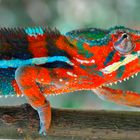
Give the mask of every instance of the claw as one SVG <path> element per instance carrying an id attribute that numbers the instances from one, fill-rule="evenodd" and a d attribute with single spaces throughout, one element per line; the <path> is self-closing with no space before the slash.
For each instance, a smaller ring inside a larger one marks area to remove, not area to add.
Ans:
<path id="1" fill-rule="evenodd" d="M 47 132 L 45 127 L 42 122 L 40 125 L 39 135 L 40 134 L 44 136 L 47 136 Z"/>

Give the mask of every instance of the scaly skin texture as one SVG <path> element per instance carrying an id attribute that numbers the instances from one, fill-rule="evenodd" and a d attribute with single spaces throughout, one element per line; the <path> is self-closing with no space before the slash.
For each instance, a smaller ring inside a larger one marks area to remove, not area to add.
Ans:
<path id="1" fill-rule="evenodd" d="M 40 118 L 40 134 L 46 135 L 51 123 L 51 110 L 49 102 L 45 97 L 45 95 L 68 93 L 79 90 L 91 90 L 100 97 L 104 99 L 108 99 L 117 103 L 131 106 L 140 107 L 140 96 L 138 93 L 130 91 L 125 91 L 113 89 L 105 86 L 108 84 L 123 80 L 139 72 L 140 70 L 140 31 L 134 30 L 121 26 L 117 26 L 107 30 L 92 28 L 71 31 L 64 35 L 60 34 L 57 30 L 53 30 L 46 28 L 37 27 L 33 28 L 15 29 L 8 29 L 4 28 L 0 29 L 0 96 L 17 95 L 25 95 L 32 107 L 37 110 Z"/>

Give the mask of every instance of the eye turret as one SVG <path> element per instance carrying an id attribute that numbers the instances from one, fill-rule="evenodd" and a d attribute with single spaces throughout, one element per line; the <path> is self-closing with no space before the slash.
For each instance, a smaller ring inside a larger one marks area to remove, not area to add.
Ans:
<path id="1" fill-rule="evenodd" d="M 129 34 L 125 33 L 123 34 L 122 35 L 114 44 L 114 47 L 116 51 L 117 51 L 121 54 L 123 55 L 128 54 L 132 52 L 135 46 L 134 45 L 132 42 L 130 37 Z"/>

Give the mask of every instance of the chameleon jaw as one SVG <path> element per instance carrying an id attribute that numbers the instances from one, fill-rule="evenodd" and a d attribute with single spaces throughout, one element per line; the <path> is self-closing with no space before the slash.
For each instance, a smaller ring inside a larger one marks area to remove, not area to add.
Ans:
<path id="1" fill-rule="evenodd" d="M 125 81 L 127 81 L 131 78 L 133 78 L 137 76 L 138 76 L 138 72 L 134 74 L 121 80 L 120 79 L 116 81 L 105 84 L 104 84 L 100 87 L 105 86 L 112 86 L 113 84 L 116 85 L 119 83 L 121 83 Z"/>
<path id="2" fill-rule="evenodd" d="M 118 67 L 124 66 L 133 61 L 134 61 L 139 58 L 140 54 L 140 51 L 139 51 L 135 54 L 128 54 L 126 55 L 124 60 L 123 61 L 119 61 L 112 64 L 100 70 L 105 74 L 105 75 L 110 74 L 113 72 L 118 70 L 120 68 Z M 105 86 L 112 86 L 114 83 L 115 85 L 118 84 L 118 82 L 123 83 L 121 82 L 131 79 L 129 78 L 134 78 L 134 76 L 137 76 L 139 72 L 137 70 L 137 72 L 129 76 L 124 78 L 125 79 L 119 79 L 115 81 L 105 84 L 102 85 Z"/>

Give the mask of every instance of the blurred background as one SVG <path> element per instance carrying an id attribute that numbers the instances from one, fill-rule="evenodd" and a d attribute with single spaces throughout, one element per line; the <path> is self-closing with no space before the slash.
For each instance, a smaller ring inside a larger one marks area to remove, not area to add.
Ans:
<path id="1" fill-rule="evenodd" d="M 60 30 L 63 34 L 73 29 L 90 27 L 107 28 L 117 25 L 122 25 L 133 28 L 138 29 L 140 28 L 140 5 L 139 0 L 0 0 L 0 27 L 15 27 L 40 26 L 44 26 L 55 27 Z M 107 109 L 112 110 L 110 109 L 117 110 L 138 110 L 140 109 L 132 108 L 115 104 L 108 101 L 103 101 L 100 99 L 90 91 L 81 91 L 72 93 L 49 97 L 48 97 L 53 107 L 87 109 Z M 140 92 L 140 74 L 132 80 L 132 78 L 128 81 L 122 83 L 115 86 L 125 90 L 132 90 Z M 11 97 L 7 98 L 0 98 L 0 105 L 18 105 L 27 102 L 25 97 Z"/>

